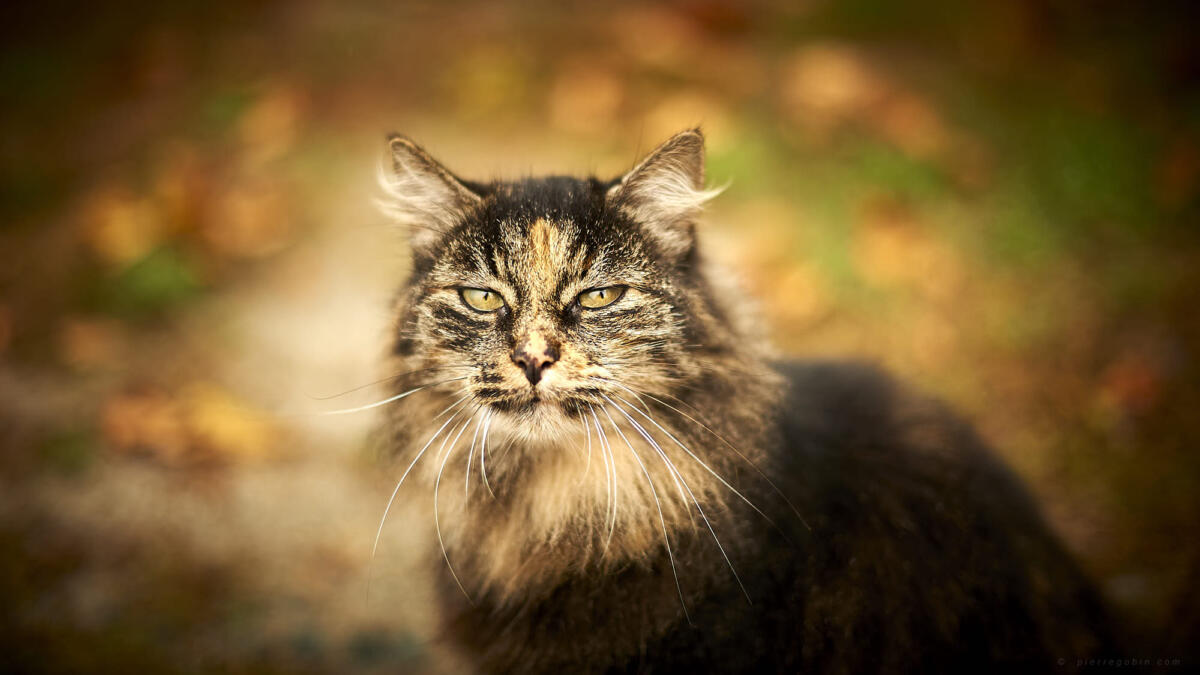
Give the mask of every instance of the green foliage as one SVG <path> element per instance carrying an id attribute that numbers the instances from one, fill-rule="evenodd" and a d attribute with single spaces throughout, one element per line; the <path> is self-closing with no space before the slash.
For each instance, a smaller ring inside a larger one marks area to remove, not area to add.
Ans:
<path id="1" fill-rule="evenodd" d="M 161 312 L 176 307 L 197 296 L 203 288 L 192 264 L 180 250 L 164 245 L 114 275 L 100 278 L 91 302 L 98 311 L 120 316 L 137 317 Z"/>
<path id="2" fill-rule="evenodd" d="M 61 474 L 69 476 L 79 476 L 91 466 L 98 448 L 93 432 L 77 430 L 59 430 L 46 437 L 38 444 L 37 455 L 47 467 Z"/>

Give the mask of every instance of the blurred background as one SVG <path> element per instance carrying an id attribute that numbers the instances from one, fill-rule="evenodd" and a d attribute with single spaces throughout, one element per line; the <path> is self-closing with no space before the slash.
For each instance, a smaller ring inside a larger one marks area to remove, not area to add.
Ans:
<path id="1" fill-rule="evenodd" d="M 383 397 L 375 381 L 387 339 L 387 301 L 406 269 L 404 239 L 373 207 L 386 132 L 404 131 L 465 177 L 515 177 L 541 172 L 617 174 L 674 131 L 700 123 L 709 137 L 710 182 L 730 185 L 707 213 L 703 238 L 757 299 L 774 341 L 788 355 L 867 357 L 962 410 L 1031 486 L 1049 519 L 1115 608 L 1136 657 L 1196 659 L 1200 625 L 1200 49 L 1185 2 L 803 0 L 796 2 L 681 1 L 668 3 L 294 2 L 65 3 L 54 0 L 6 6 L 0 24 L 0 639 L 2 669 L 26 672 L 131 671 L 326 672 L 447 670 L 432 642 L 431 599 L 419 561 L 430 505 L 400 502 L 371 561 L 374 534 L 398 471 L 371 448 L 372 414 L 319 416 Z"/>

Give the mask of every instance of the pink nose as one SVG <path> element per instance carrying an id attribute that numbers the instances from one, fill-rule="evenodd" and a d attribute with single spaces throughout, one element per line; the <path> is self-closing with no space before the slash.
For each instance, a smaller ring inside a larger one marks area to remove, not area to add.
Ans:
<path id="1" fill-rule="evenodd" d="M 530 335 L 517 344 L 511 356 L 513 362 L 524 371 L 526 377 L 532 385 L 536 386 L 542 376 L 542 372 L 558 360 L 559 356 L 558 346 L 539 335 Z"/>

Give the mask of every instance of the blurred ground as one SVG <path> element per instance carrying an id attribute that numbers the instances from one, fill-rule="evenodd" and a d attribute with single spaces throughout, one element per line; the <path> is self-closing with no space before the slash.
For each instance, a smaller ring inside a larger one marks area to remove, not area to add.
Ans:
<path id="1" fill-rule="evenodd" d="M 314 413 L 374 401 L 372 388 L 323 399 L 374 380 L 386 336 L 386 299 L 405 268 L 404 243 L 371 206 L 385 131 L 405 131 L 462 174 L 479 178 L 549 171 L 616 175 L 669 133 L 700 122 L 709 134 L 711 182 L 730 185 L 706 218 L 707 248 L 729 259 L 760 302 L 778 345 L 792 355 L 854 355 L 877 360 L 965 411 L 1032 486 L 1050 519 L 1122 615 L 1136 657 L 1196 657 L 1200 599 L 1200 312 L 1200 53 L 1184 3 L 980 2 L 730 3 L 690 0 L 660 5 L 531 3 L 520 9 L 488 3 L 148 3 L 100 8 L 48 2 L 3 9 L 0 67 L 0 469 L 0 664 L 23 672 L 100 670 L 302 672 L 436 669 L 428 595 L 415 558 L 428 510 L 408 504 L 393 515 L 367 582 L 372 536 L 396 475 L 369 450 L 370 414 L 322 417 Z"/>

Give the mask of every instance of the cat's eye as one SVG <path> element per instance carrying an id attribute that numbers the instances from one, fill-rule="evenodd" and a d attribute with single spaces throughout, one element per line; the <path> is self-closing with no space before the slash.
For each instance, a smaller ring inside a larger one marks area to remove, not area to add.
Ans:
<path id="1" fill-rule="evenodd" d="M 578 302 L 580 306 L 589 309 L 599 309 L 611 305 L 619 299 L 625 294 L 626 287 L 622 286 L 612 286 L 610 287 L 598 288 L 585 291 L 578 296 Z"/>
<path id="2" fill-rule="evenodd" d="M 495 291 L 486 289 L 466 288 L 459 289 L 460 296 L 465 304 L 472 309 L 481 312 L 492 312 L 498 310 L 506 304 L 500 294 Z"/>

